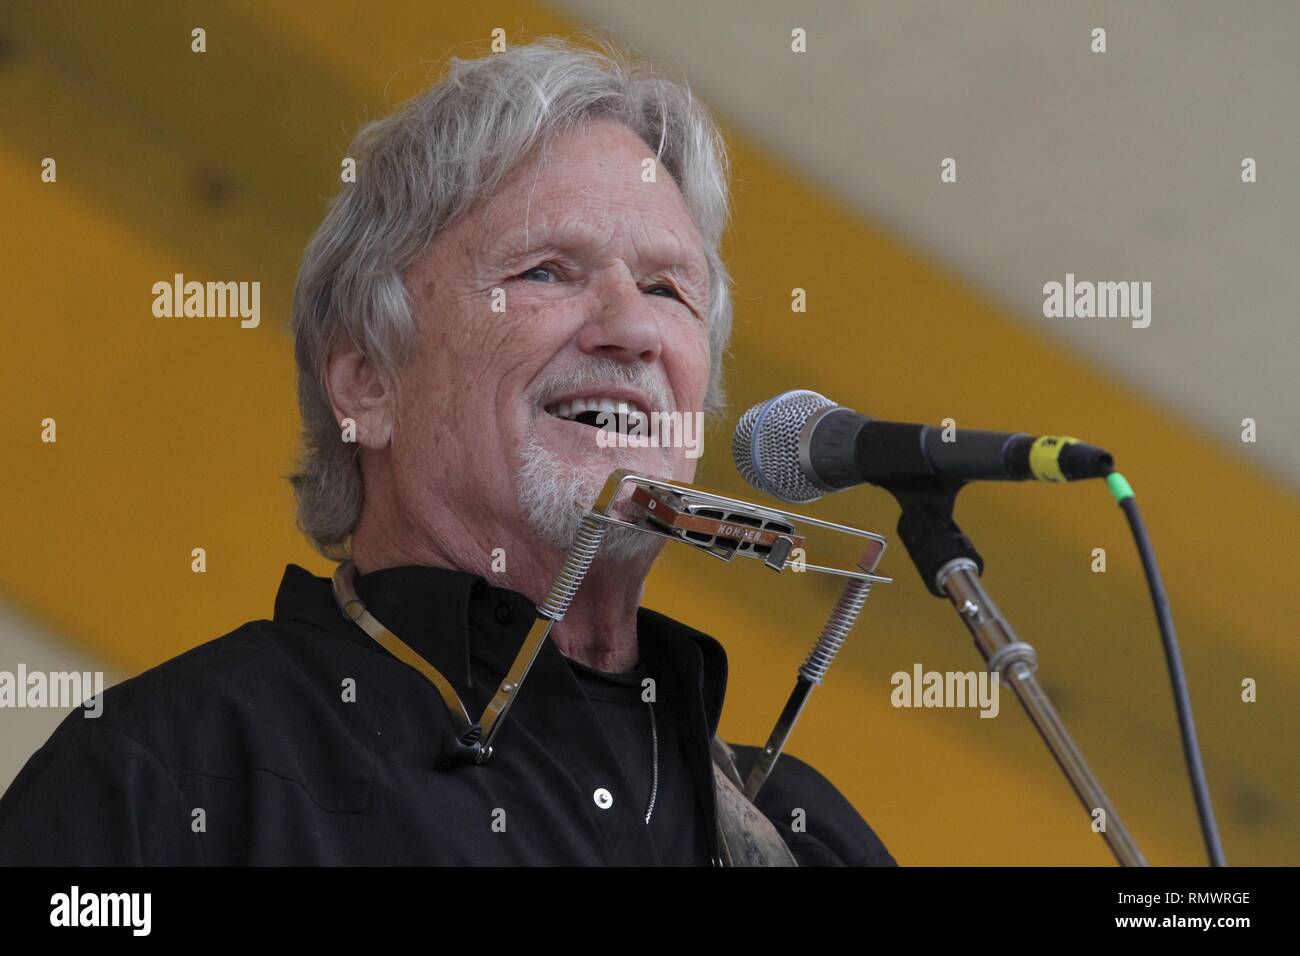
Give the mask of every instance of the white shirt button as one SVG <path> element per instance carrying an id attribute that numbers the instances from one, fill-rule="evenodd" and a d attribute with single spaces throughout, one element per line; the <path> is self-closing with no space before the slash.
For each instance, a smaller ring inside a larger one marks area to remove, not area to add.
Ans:
<path id="1" fill-rule="evenodd" d="M 597 788 L 593 794 L 593 799 L 597 807 L 601 809 L 609 809 L 613 803 L 613 797 L 609 790 L 602 788 Z"/>

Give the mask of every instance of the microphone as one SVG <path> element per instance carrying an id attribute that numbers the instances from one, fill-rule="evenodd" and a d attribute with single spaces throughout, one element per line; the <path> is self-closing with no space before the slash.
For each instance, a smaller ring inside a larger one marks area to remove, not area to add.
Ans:
<path id="1" fill-rule="evenodd" d="M 1041 436 L 877 421 L 835 403 L 813 391 L 793 389 L 750 408 L 739 420 L 733 438 L 733 459 L 742 476 L 756 488 L 789 502 L 810 502 L 829 493 L 866 482 L 894 489 L 922 479 L 945 479 L 957 483 L 979 480 L 1035 480 L 1060 482 L 1105 476 L 1113 470 L 1113 458 L 1107 451 L 1066 436 Z"/>

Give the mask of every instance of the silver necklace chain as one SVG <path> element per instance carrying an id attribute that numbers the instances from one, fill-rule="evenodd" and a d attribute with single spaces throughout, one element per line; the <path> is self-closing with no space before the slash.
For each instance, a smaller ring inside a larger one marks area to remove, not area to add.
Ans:
<path id="1" fill-rule="evenodd" d="M 657 725 L 652 701 L 647 701 L 649 709 L 652 734 L 652 789 L 644 822 L 649 825 L 657 794 L 659 770 Z"/>

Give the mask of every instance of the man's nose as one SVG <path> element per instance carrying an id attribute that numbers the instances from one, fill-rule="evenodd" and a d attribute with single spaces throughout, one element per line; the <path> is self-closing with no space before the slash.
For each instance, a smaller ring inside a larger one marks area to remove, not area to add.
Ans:
<path id="1" fill-rule="evenodd" d="M 578 334 L 577 345 L 587 354 L 628 362 L 642 361 L 648 364 L 658 360 L 662 347 L 660 323 L 654 309 L 626 266 L 611 270 L 596 283 L 596 301 L 593 305 L 593 312 Z"/>

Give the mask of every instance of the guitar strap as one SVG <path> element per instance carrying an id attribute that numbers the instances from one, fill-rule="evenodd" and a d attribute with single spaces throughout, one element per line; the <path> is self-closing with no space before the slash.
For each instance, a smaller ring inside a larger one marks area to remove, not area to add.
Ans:
<path id="1" fill-rule="evenodd" d="M 734 754 L 730 747 L 715 734 L 711 742 L 715 783 L 718 840 L 723 866 L 797 866 L 794 856 L 771 821 L 745 797 Z"/>

